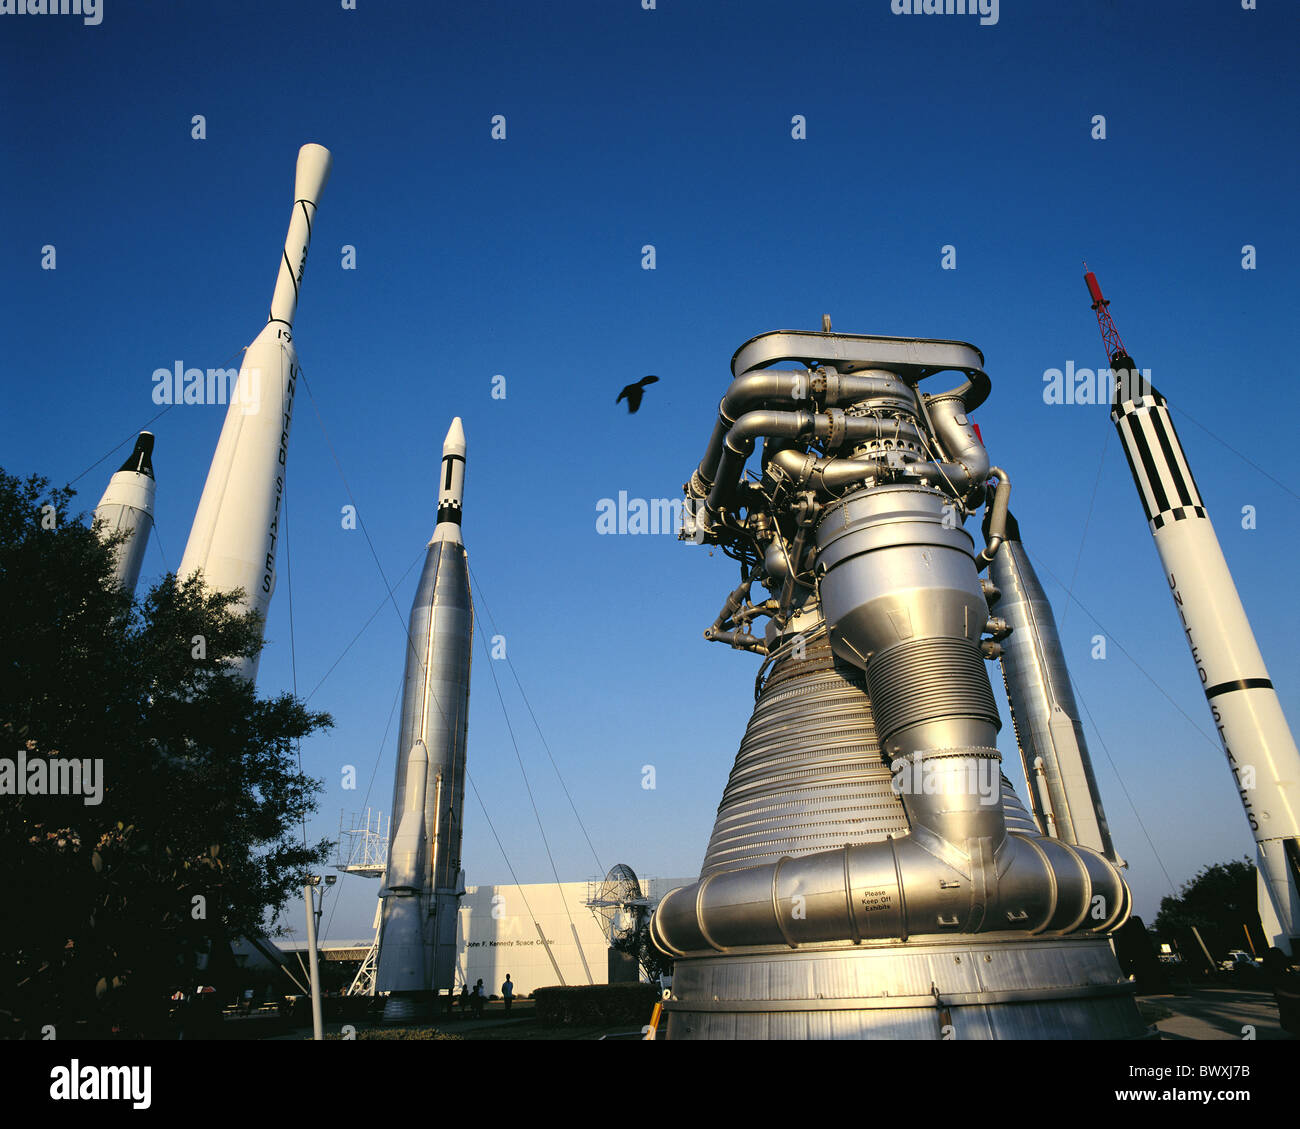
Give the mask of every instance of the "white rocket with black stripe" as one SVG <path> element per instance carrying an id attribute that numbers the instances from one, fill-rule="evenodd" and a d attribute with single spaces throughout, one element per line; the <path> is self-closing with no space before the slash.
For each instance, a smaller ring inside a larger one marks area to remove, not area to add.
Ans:
<path id="1" fill-rule="evenodd" d="M 333 165 L 328 149 L 309 143 L 300 149 L 297 161 L 293 208 L 267 322 L 246 351 L 178 572 L 181 581 L 201 571 L 206 586 L 215 592 L 241 588 L 245 596 L 236 611 L 256 611 L 264 622 L 276 583 L 277 546 L 281 537 L 289 437 L 299 366 L 293 338 L 293 328 L 317 205 Z M 241 661 L 234 669 L 251 682 L 256 680 L 258 658 Z"/>
<path id="2" fill-rule="evenodd" d="M 1196 668 L 1258 848 L 1261 918 L 1272 945 L 1300 954 L 1300 755 L 1286 721 L 1163 396 L 1142 377 L 1131 357 L 1121 350 L 1110 360 L 1116 381 L 1111 414 L 1132 472 Z"/>
<path id="3" fill-rule="evenodd" d="M 104 535 L 125 532 L 126 540 L 114 549 L 116 583 L 127 593 L 134 594 L 154 520 L 154 507 L 156 487 L 151 459 L 155 438 L 151 432 L 141 431 L 132 452 L 111 479 L 95 511 L 95 518 L 101 521 L 101 530 Z"/>

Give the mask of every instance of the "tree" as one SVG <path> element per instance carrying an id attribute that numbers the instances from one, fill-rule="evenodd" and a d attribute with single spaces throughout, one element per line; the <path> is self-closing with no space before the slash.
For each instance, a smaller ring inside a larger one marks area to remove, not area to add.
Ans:
<path id="1" fill-rule="evenodd" d="M 1256 865 L 1247 858 L 1204 867 L 1193 879 L 1183 885 L 1177 897 L 1166 895 L 1154 923 L 1157 932 L 1177 937 L 1184 946 L 1195 946 L 1191 933 L 1192 926 L 1197 929 L 1216 960 L 1222 959 L 1229 950 L 1243 948 L 1248 943 L 1243 925 L 1253 930 L 1255 936 L 1263 936 L 1257 906 Z M 1197 945 L 1191 952 L 1200 952 Z"/>
<path id="2" fill-rule="evenodd" d="M 299 768 L 295 742 L 332 722 L 287 694 L 263 700 L 228 664 L 262 647 L 256 614 L 236 611 L 239 592 L 211 593 L 196 576 L 182 583 L 169 574 L 137 602 L 114 587 L 110 547 L 84 519 L 67 514 L 73 492 L 35 476 L 21 481 L 0 471 L 0 747 L 0 873 L 5 877 L 6 927 L 0 933 L 0 1020 L 33 1037 L 50 1025 L 56 1032 L 162 1034 L 170 988 L 193 985 L 198 955 L 228 953 L 227 939 L 256 930 L 283 909 L 309 869 L 327 858 L 329 843 L 306 844 L 305 825 L 321 786 Z M 59 768 L 63 788 L 32 786 Z"/>

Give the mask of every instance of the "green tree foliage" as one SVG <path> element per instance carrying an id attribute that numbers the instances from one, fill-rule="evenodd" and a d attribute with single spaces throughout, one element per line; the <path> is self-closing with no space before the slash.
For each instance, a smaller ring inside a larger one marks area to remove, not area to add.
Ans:
<path id="1" fill-rule="evenodd" d="M 53 489 L 38 476 L 20 480 L 0 472 L 0 758 L 11 763 L 74 758 L 102 763 L 102 801 L 87 805 L 84 795 L 0 794 L 0 875 L 4 875 L 5 927 L 0 932 L 0 1034 L 38 1036 L 48 1024 L 60 1038 L 119 1030 L 133 1034 L 160 1035 L 172 987 L 194 988 L 196 954 L 227 952 L 226 941 L 260 927 L 295 895 L 304 873 L 327 858 L 328 842 L 305 846 L 301 832 L 321 784 L 300 772 L 294 742 L 332 722 L 286 693 L 266 700 L 228 669 L 231 662 L 262 647 L 255 615 L 236 612 L 237 593 L 209 593 L 195 577 L 181 584 L 170 573 L 137 602 L 114 587 L 111 549 L 84 520 L 69 516 L 70 489 Z"/>
<path id="2" fill-rule="evenodd" d="M 1197 928 L 1216 961 L 1224 958 L 1229 950 L 1249 947 L 1243 925 L 1248 926 L 1256 938 L 1263 936 L 1258 914 L 1256 867 L 1248 858 L 1204 867 L 1193 879 L 1183 885 L 1177 897 L 1165 896 L 1154 924 L 1157 933 L 1178 938 L 1185 951 L 1196 942 L 1191 936 L 1191 927 Z"/>

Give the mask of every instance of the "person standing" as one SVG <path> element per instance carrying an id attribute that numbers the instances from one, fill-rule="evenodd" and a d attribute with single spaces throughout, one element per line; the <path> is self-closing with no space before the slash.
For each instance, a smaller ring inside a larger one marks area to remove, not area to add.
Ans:
<path id="1" fill-rule="evenodd" d="M 510 1013 L 512 1003 L 514 988 L 510 975 L 508 972 L 501 987 L 501 992 L 504 1002 L 504 1009 L 506 1014 Z"/>
<path id="2" fill-rule="evenodd" d="M 474 1017 L 480 1020 L 483 1016 L 483 1012 L 485 1001 L 485 991 L 481 977 L 477 981 L 473 993 Z"/>

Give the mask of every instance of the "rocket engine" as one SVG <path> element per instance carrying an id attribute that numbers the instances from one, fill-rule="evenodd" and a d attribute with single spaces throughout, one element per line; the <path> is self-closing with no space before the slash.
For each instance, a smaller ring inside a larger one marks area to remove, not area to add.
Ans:
<path id="1" fill-rule="evenodd" d="M 727 785 L 697 884 L 667 894 L 651 920 L 654 943 L 676 959 L 672 996 L 666 1004 L 668 1038 L 1126 1038 L 1148 1034 L 1106 936 L 1127 920 L 1132 902 L 1109 838 L 1051 615 L 1008 512 L 1010 477 L 993 465 L 969 417 L 991 391 L 980 351 L 963 342 L 833 334 L 825 332 L 768 332 L 745 343 L 732 358 L 733 377 L 704 457 L 685 486 L 691 535 L 740 561 L 741 580 L 705 637 L 765 656 L 756 703 Z M 1043 782 L 1031 817 L 1000 770 L 999 717 L 985 663 L 1001 657 L 1027 780 Z M 939 393 L 922 392 L 920 384 L 944 372 L 962 374 L 962 382 Z M 963 524 L 985 506 L 987 536 L 979 547 Z M 762 438 L 760 477 L 744 479 L 744 465 Z"/>

